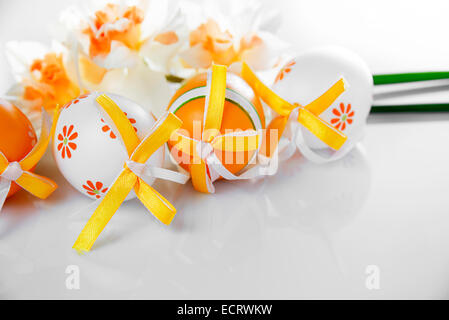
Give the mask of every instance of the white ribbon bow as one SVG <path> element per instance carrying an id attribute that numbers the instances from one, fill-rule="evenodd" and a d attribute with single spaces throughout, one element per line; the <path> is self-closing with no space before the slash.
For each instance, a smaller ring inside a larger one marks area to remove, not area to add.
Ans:
<path id="1" fill-rule="evenodd" d="M 184 184 L 190 179 L 190 175 L 174 171 L 160 167 L 153 166 L 148 164 L 142 164 L 128 159 L 125 163 L 130 170 L 137 176 L 146 182 L 146 183 L 151 184 L 151 179 L 160 179 L 174 182 L 180 184 Z"/>
<path id="2" fill-rule="evenodd" d="M 0 211 L 2 210 L 4 203 L 11 188 L 11 184 L 21 177 L 24 172 L 19 162 L 15 161 L 14 162 L 10 162 L 4 172 L 0 174 Z M 42 122 L 41 133 L 44 133 L 45 135 L 49 135 L 51 130 L 52 124 L 52 120 L 44 108 L 41 111 Z M 24 158 L 25 158 L 29 155 L 38 147 L 39 141 L 33 148 Z M 32 173 L 27 171 L 30 175 L 34 175 Z"/>
<path id="3" fill-rule="evenodd" d="M 187 139 L 196 144 L 196 152 L 205 163 L 210 174 L 205 174 L 206 183 L 209 193 L 215 193 L 215 188 L 213 184 L 217 179 L 221 177 L 227 180 L 245 180 L 267 175 L 273 175 L 277 172 L 278 164 L 278 160 L 277 156 L 270 159 L 261 155 L 257 149 L 255 152 L 255 156 L 258 163 L 238 175 L 233 174 L 227 169 L 216 155 L 213 146 L 217 139 L 222 139 L 228 137 L 250 137 L 259 136 L 259 149 L 262 142 L 262 138 L 260 132 L 253 130 L 248 130 L 244 131 L 238 131 L 217 136 L 211 143 L 200 140 L 190 138 L 183 135 L 183 139 Z M 205 109 L 203 117 L 203 123 L 206 123 L 207 112 L 209 105 L 209 101 L 211 92 L 212 70 L 209 70 L 207 74 L 205 105 Z"/>
<path id="4" fill-rule="evenodd" d="M 152 179 L 161 179 L 181 184 L 185 184 L 190 178 L 190 174 L 177 172 L 167 169 L 160 167 L 153 166 L 149 164 L 141 164 L 129 159 L 125 161 L 125 162 L 129 169 L 134 173 L 140 178 L 150 185 L 152 184 Z M 98 105 L 96 105 L 103 118 L 114 133 L 118 137 L 122 146 L 126 151 L 126 147 L 118 130 L 114 122 L 110 118 L 108 114 Z M 153 130 L 161 124 L 161 119 L 165 119 L 167 112 L 161 116 L 155 124 L 156 127 Z M 96 93 L 94 94 L 97 96 L 100 94 Z M 149 136 L 152 132 L 148 133 Z"/>
<path id="5" fill-rule="evenodd" d="M 6 169 L 0 176 L 0 212 L 2 208 L 11 187 L 11 183 L 21 177 L 23 173 L 23 171 L 19 163 L 17 162 L 11 162 Z"/>
<path id="6" fill-rule="evenodd" d="M 271 158 L 263 156 L 258 152 L 256 154 L 256 164 L 252 167 L 244 171 L 238 175 L 231 173 L 223 164 L 217 156 L 213 147 L 215 140 L 210 143 L 186 137 L 185 138 L 196 141 L 196 152 L 206 164 L 209 170 L 210 177 L 206 175 L 208 189 L 211 193 L 215 193 L 215 188 L 212 183 L 221 177 L 227 180 L 246 180 L 268 175 L 273 175 L 277 172 L 278 166 L 278 161 L 277 154 Z M 253 130 L 249 130 L 245 131 L 235 132 L 222 135 L 216 138 L 231 137 L 249 137 L 257 135 L 260 137 L 260 133 Z"/>
<path id="7" fill-rule="evenodd" d="M 329 148 L 320 152 L 309 147 L 304 137 L 304 130 L 307 130 L 297 121 L 300 106 L 293 110 L 290 115 L 282 138 L 280 139 L 278 148 L 279 152 L 279 159 L 282 161 L 289 159 L 295 152 L 297 148 L 305 158 L 314 163 L 322 164 L 338 160 L 345 156 L 362 137 L 362 134 L 354 135 L 346 141 L 344 145 L 337 151 L 333 150 Z"/>

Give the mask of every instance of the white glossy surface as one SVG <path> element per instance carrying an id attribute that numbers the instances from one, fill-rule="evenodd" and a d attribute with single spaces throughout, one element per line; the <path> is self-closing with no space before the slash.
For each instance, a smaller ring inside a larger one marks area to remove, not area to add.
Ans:
<path id="1" fill-rule="evenodd" d="M 156 182 L 156 188 L 173 201 L 179 212 L 171 227 L 161 226 L 136 199 L 125 203 L 113 218 L 90 254 L 79 256 L 70 248 L 89 215 L 71 215 L 74 209 L 88 205 L 89 201 L 70 187 L 56 170 L 49 155 L 37 168 L 37 172 L 45 172 L 56 179 L 61 186 L 47 202 L 38 201 L 22 192 L 7 202 L 0 216 L 0 298 L 449 298 L 449 186 L 449 114 L 425 115 L 378 115 L 369 117 L 366 135 L 363 143 L 366 155 L 359 148 L 337 163 L 318 166 L 306 162 L 297 155 L 284 164 L 278 175 L 259 182 L 217 182 L 217 194 L 209 196 L 194 192 L 191 186 L 179 186 L 166 182 Z M 340 1 L 341 9 L 332 1 L 292 1 L 279 5 L 285 17 L 281 35 L 290 36 L 298 49 L 327 44 L 342 44 L 359 53 L 375 72 L 447 68 L 449 47 L 444 41 L 449 22 L 445 17 L 449 4 L 446 0 L 412 1 Z M 20 17 L 18 10 L 29 7 L 33 0 L 0 3 L 0 29 L 5 30 L 5 22 Z M 44 21 L 30 15 L 29 26 L 1 36 L 0 40 L 33 38 L 42 39 L 43 26 L 34 26 L 32 21 Z M 405 99 L 387 93 L 384 103 L 444 99 L 447 93 L 434 94 L 433 90 L 419 90 Z M 80 290 L 67 290 L 65 268 L 77 264 L 80 268 Z M 380 290 L 367 290 L 365 270 L 371 264 L 380 268 Z M 50 9 L 45 4 L 53 1 L 41 0 L 32 13 L 50 18 L 63 4 L 58 2 Z M 315 19 L 325 4 L 331 6 L 320 18 L 319 24 Z M 0 89 L 6 88 L 9 79 L 2 74 Z M 401 36 L 391 32 L 394 27 Z"/>

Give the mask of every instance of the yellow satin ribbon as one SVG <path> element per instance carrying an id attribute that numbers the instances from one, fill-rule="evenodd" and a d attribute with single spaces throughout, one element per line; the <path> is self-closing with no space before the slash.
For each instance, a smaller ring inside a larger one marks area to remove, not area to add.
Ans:
<path id="1" fill-rule="evenodd" d="M 233 152 L 241 152 L 254 151 L 259 148 L 259 139 L 258 135 L 242 136 L 221 135 L 220 132 L 225 101 L 226 89 L 226 80 L 227 66 L 213 64 L 212 69 L 210 85 L 210 92 L 208 100 L 208 104 L 205 108 L 204 123 L 202 135 L 202 141 L 210 144 L 214 150 Z M 174 147 L 180 151 L 193 157 L 190 171 L 193 185 L 196 190 L 205 193 L 211 192 L 208 186 L 208 170 L 205 162 L 197 152 L 200 141 L 175 133 L 173 137 L 175 142 Z"/>
<path id="2" fill-rule="evenodd" d="M 151 213 L 159 220 L 166 225 L 170 224 L 176 213 L 174 206 L 153 188 L 131 171 L 125 163 L 123 169 L 118 177 L 108 191 L 80 234 L 73 247 L 79 252 L 85 251 L 89 251 L 96 240 L 109 221 L 126 198 L 131 190 L 133 189 L 140 200 Z M 157 121 L 149 135 L 141 141 L 138 137 L 127 117 L 125 115 L 112 99 L 103 94 L 96 99 L 115 125 L 125 145 L 130 160 L 143 165 L 151 156 L 155 152 L 169 140 L 171 135 L 182 125 L 182 121 L 172 113 L 168 113 L 163 117 Z"/>
<path id="3" fill-rule="evenodd" d="M 269 135 L 271 130 L 278 130 L 278 139 L 280 139 L 287 123 L 288 117 L 293 110 L 299 107 L 299 111 L 297 121 L 314 134 L 318 138 L 334 150 L 339 150 L 348 138 L 339 130 L 335 128 L 330 124 L 318 116 L 333 104 L 332 103 L 345 91 L 345 83 L 343 79 L 338 80 L 335 84 L 319 97 L 315 100 L 305 106 L 290 103 L 279 96 L 262 82 L 245 62 L 242 66 L 241 76 L 247 83 L 251 85 L 256 94 L 264 101 L 275 111 L 281 116 L 274 118 L 267 128 L 267 135 Z M 273 151 L 275 150 L 274 146 L 267 146 L 263 145 L 261 150 L 268 150 L 267 155 L 271 156 Z M 264 143 L 267 143 L 265 138 Z"/>
<path id="4" fill-rule="evenodd" d="M 33 148 L 22 160 L 18 162 L 23 173 L 13 182 L 33 195 L 41 199 L 45 199 L 56 190 L 57 184 L 52 180 L 34 173 L 30 172 L 31 169 L 37 165 L 37 164 L 43 156 L 48 146 L 50 139 L 54 133 L 55 127 L 60 110 L 59 105 L 54 109 L 53 124 L 49 129 L 49 125 L 46 120 L 44 114 L 42 114 L 42 124 L 40 136 L 37 144 Z M 10 164 L 8 160 L 1 151 L 0 153 L 0 175 L 3 174 Z"/>

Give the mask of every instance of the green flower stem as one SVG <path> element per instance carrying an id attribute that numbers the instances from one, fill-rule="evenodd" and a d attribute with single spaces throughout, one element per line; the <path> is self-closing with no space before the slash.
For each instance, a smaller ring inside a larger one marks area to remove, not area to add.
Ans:
<path id="1" fill-rule="evenodd" d="M 374 85 L 382 85 L 391 84 L 412 82 L 425 81 L 447 79 L 449 79 L 449 72 L 445 71 L 441 72 L 425 72 L 411 73 L 389 74 L 383 74 L 373 75 Z"/>
<path id="2" fill-rule="evenodd" d="M 387 113 L 410 112 L 445 112 L 449 111 L 449 103 L 441 103 L 439 104 L 423 104 L 401 105 L 384 105 L 380 106 L 374 105 L 371 109 L 371 113 Z"/>
<path id="3" fill-rule="evenodd" d="M 165 77 L 168 82 L 176 83 L 180 83 L 185 80 L 183 79 L 185 78 L 177 77 L 178 76 L 168 74 L 168 75 L 165 76 Z"/>

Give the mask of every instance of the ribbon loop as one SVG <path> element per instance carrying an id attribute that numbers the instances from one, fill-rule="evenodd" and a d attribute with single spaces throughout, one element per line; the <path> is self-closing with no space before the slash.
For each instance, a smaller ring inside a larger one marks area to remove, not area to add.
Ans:
<path id="1" fill-rule="evenodd" d="M 259 149 L 260 141 L 260 132 L 253 130 L 247 130 L 243 131 L 239 131 L 226 134 L 216 137 L 212 143 L 215 149 L 225 151 L 240 152 L 251 151 L 255 151 Z"/>
<path id="2" fill-rule="evenodd" d="M 181 126 L 182 122 L 179 118 L 172 113 L 166 112 L 154 125 L 152 129 L 147 136 L 134 150 L 131 155 L 131 159 L 135 161 L 140 163 L 144 163 L 148 160 L 150 156 L 166 143 L 171 137 L 174 132 Z"/>
<path id="3" fill-rule="evenodd" d="M 300 123 L 322 141 L 326 143 L 329 147 L 335 150 L 339 150 L 346 141 L 347 137 L 340 131 L 331 126 L 330 124 L 314 114 L 306 108 L 300 108 L 298 111 L 298 122 Z"/>
<path id="4" fill-rule="evenodd" d="M 208 93 L 205 100 L 204 123 L 203 130 L 201 136 L 201 140 L 194 139 L 177 134 L 172 141 L 176 141 L 174 147 L 178 150 L 192 157 L 193 161 L 190 167 L 192 182 L 196 190 L 206 193 L 214 193 L 215 189 L 213 185 L 214 181 L 221 177 L 228 180 L 235 180 L 250 179 L 263 174 L 266 170 L 252 170 L 250 174 L 246 174 L 248 170 L 236 176 L 228 170 L 226 168 L 216 154 L 216 150 L 222 152 L 238 153 L 243 152 L 258 152 L 262 141 L 260 133 L 256 130 L 236 131 L 229 133 L 221 134 L 220 131 L 222 122 L 226 92 L 226 77 L 227 67 L 214 64 L 208 73 L 207 84 Z"/>
<path id="5" fill-rule="evenodd" d="M 24 171 L 28 171 L 35 166 L 40 160 L 43 156 L 47 148 L 51 138 L 52 138 L 56 129 L 56 124 L 61 110 L 59 105 L 55 107 L 52 120 L 50 120 L 50 117 L 46 111 L 42 108 L 42 120 L 41 131 L 39 139 L 37 143 L 29 153 L 20 162 L 21 167 Z"/>
<path id="6" fill-rule="evenodd" d="M 146 182 L 153 178 L 161 179 L 181 184 L 185 184 L 190 178 L 190 175 L 174 171 L 159 167 L 153 166 L 146 164 L 142 164 L 131 160 L 127 160 L 126 165 L 130 170 L 140 178 Z"/>
<path id="7" fill-rule="evenodd" d="M 159 193 L 153 188 L 142 180 L 138 179 L 139 183 L 135 185 L 134 189 L 139 199 L 152 214 L 160 221 L 165 225 L 169 225 L 173 219 L 176 213 L 176 208 L 167 200 Z"/>
<path id="8" fill-rule="evenodd" d="M 167 142 L 175 131 L 181 127 L 182 121 L 172 113 L 166 113 L 157 121 L 144 139 L 140 141 L 131 124 L 125 115 L 112 99 L 103 94 L 96 99 L 99 104 L 108 115 L 121 136 L 130 158 L 124 163 L 124 167 L 104 197 L 99 204 L 80 234 L 73 247 L 78 251 L 89 251 L 104 228 L 126 198 L 131 190 L 134 190 L 138 198 L 153 215 L 164 224 L 170 224 L 176 213 L 176 208 L 144 180 L 148 178 L 161 178 L 184 184 L 187 178 L 182 179 L 179 175 L 166 169 L 150 167 L 146 165 L 147 160 L 161 147 Z"/>
<path id="9" fill-rule="evenodd" d="M 22 188 L 40 199 L 45 199 L 56 190 L 57 184 L 53 181 L 49 179 L 31 172 L 29 171 L 34 167 L 35 167 L 44 154 L 48 146 L 51 136 L 55 129 L 56 122 L 59 115 L 59 105 L 54 109 L 53 123 L 49 122 L 48 115 L 44 109 L 42 111 L 42 123 L 40 136 L 38 141 L 31 151 L 22 159 L 19 161 L 15 161 L 10 163 L 4 154 L 0 151 L 0 212 L 2 208 L 11 187 L 11 183 L 14 182 Z"/>
<path id="10" fill-rule="evenodd" d="M 311 102 L 304 107 L 306 109 L 315 115 L 318 116 L 331 106 L 338 97 L 346 90 L 347 84 L 344 78 L 340 78 L 337 82 L 332 85 L 329 89 L 316 99 Z"/>
<path id="11" fill-rule="evenodd" d="M 11 162 L 3 172 L 0 176 L 5 179 L 9 180 L 10 181 L 14 181 L 21 177 L 23 173 L 23 171 L 19 163 L 20 162 Z"/>
<path id="12" fill-rule="evenodd" d="M 211 143 L 202 141 L 199 141 L 196 146 L 196 151 L 202 160 L 206 160 L 213 152 L 214 154 L 214 148 Z"/>
<path id="13" fill-rule="evenodd" d="M 126 160 L 125 163 L 126 167 L 128 167 L 132 172 L 138 176 L 141 176 L 145 170 L 145 164 L 136 162 L 132 160 Z"/>
<path id="14" fill-rule="evenodd" d="M 260 146 L 260 135 L 256 130 L 251 130 L 222 134 L 220 133 L 223 115 L 226 93 L 226 76 L 227 70 L 226 66 L 214 65 L 208 73 L 207 84 L 208 93 L 206 96 L 204 116 L 204 124 L 201 136 L 201 140 L 194 139 L 178 134 L 175 138 L 175 148 L 192 157 L 193 161 L 190 167 L 192 182 L 196 190 L 206 193 L 214 193 L 215 189 L 213 185 L 214 181 L 221 177 L 229 180 L 244 179 L 248 179 L 250 176 L 244 178 L 244 173 L 239 176 L 233 174 L 229 172 L 217 156 L 215 152 L 217 150 L 221 152 L 225 151 L 233 153 L 242 152 L 257 151 Z"/>
<path id="15" fill-rule="evenodd" d="M 247 83 L 251 85 L 253 89 L 260 98 L 264 101 L 276 112 L 282 116 L 288 116 L 292 111 L 295 107 L 287 101 L 282 98 L 276 94 L 267 86 L 263 83 L 245 62 L 243 62 L 242 67 L 241 76 Z"/>
<path id="16" fill-rule="evenodd" d="M 41 199 L 46 199 L 58 186 L 51 180 L 47 178 L 33 173 L 28 171 L 24 171 L 22 175 L 14 182 L 21 186 L 25 190 L 37 197 Z"/>
<path id="17" fill-rule="evenodd" d="M 298 110 L 298 116 L 297 121 L 315 135 L 319 139 L 331 148 L 335 150 L 339 150 L 348 138 L 339 130 L 335 128 L 330 124 L 319 117 L 321 113 L 331 106 L 334 101 L 345 91 L 346 84 L 343 78 L 339 79 L 335 84 L 319 97 L 304 107 L 296 103 L 292 104 L 282 98 L 262 82 L 246 63 L 243 63 L 241 74 L 243 79 L 248 82 L 259 97 L 264 101 L 276 112 L 281 116 L 274 119 L 269 126 L 269 130 L 279 130 L 278 141 L 273 145 L 267 146 L 267 156 L 272 156 L 277 146 L 287 124 L 288 119 L 294 110 Z"/>
<path id="18" fill-rule="evenodd" d="M 124 143 L 129 156 L 131 155 L 138 145 L 139 145 L 140 141 L 137 135 L 128 119 L 124 113 L 112 99 L 105 94 L 103 94 L 95 98 L 97 102 L 106 113 L 118 131 L 119 135 Z"/>
<path id="19" fill-rule="evenodd" d="M 226 94 L 226 79 L 227 67 L 225 66 L 213 64 L 212 69 L 208 71 L 207 86 L 210 89 L 209 94 L 206 98 L 206 106 L 204 116 L 203 141 L 210 142 L 220 133 Z"/>

